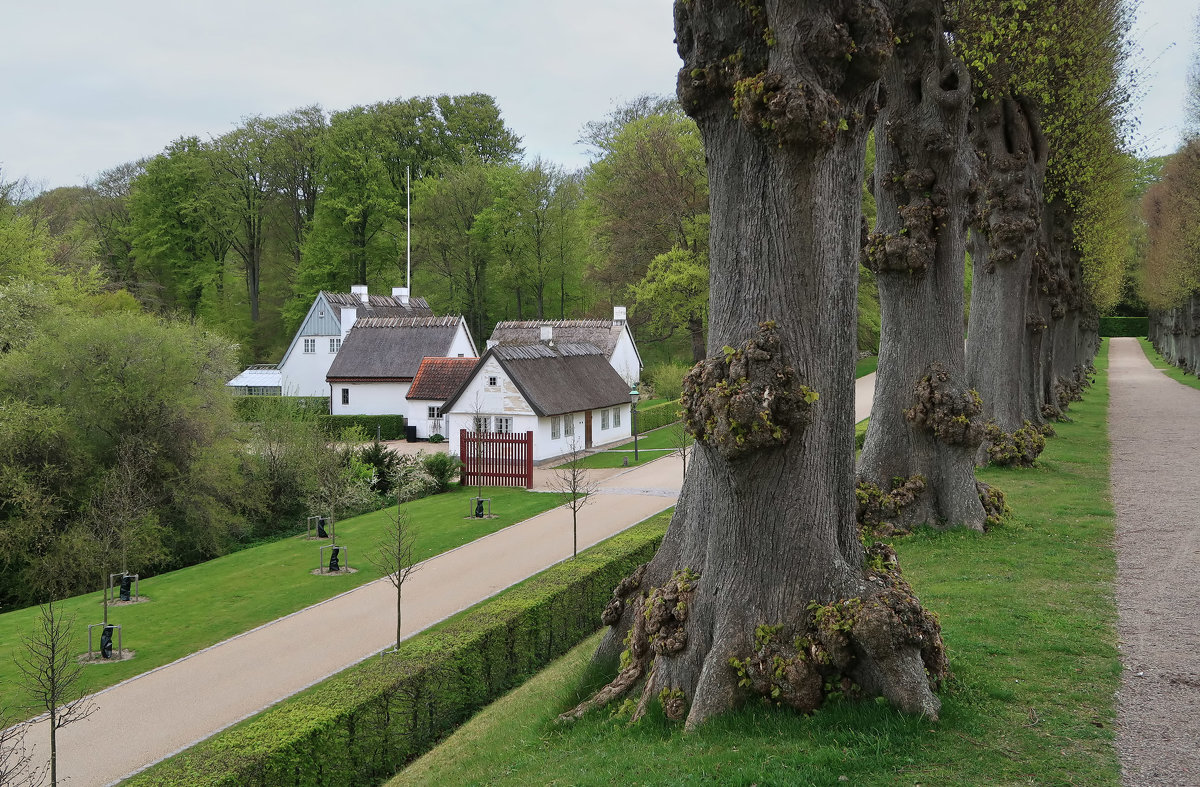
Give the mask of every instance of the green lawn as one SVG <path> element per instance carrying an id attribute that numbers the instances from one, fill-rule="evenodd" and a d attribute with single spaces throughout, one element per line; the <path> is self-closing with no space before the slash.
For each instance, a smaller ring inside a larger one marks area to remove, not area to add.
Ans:
<path id="1" fill-rule="evenodd" d="M 878 364 L 878 356 L 871 356 L 861 359 L 856 362 L 855 373 L 855 379 L 860 378 L 876 371 Z"/>
<path id="2" fill-rule="evenodd" d="M 649 432 L 637 438 L 638 455 L 636 461 L 633 453 L 635 444 L 633 440 L 591 455 L 579 460 L 579 466 L 590 469 L 613 468 L 625 466 L 626 460 L 629 466 L 636 466 L 670 454 L 675 449 L 673 443 L 673 432 L 681 427 L 677 424 L 673 424 Z M 689 435 L 686 442 L 690 445 L 692 441 Z"/>
<path id="3" fill-rule="evenodd" d="M 988 533 L 924 531 L 895 542 L 904 571 L 926 606 L 939 613 L 955 676 L 943 695 L 942 718 L 936 723 L 904 715 L 876 702 L 831 704 L 810 718 L 756 704 L 714 720 L 690 735 L 655 710 L 633 728 L 601 711 L 565 728 L 553 720 L 597 684 L 587 665 L 594 643 L 585 643 L 538 677 L 488 709 L 395 780 L 393 784 L 590 784 L 688 785 L 692 784 L 781 785 L 1118 785 L 1119 769 L 1113 745 L 1114 699 L 1120 672 L 1115 630 L 1113 516 L 1108 484 L 1106 357 L 1100 357 L 1097 384 L 1070 410 L 1074 422 L 1055 425 L 1058 432 L 1033 470 L 984 469 L 979 477 L 1004 489 L 1014 510 L 1009 520 Z"/>
<path id="4" fill-rule="evenodd" d="M 109 608 L 109 622 L 122 625 L 124 646 L 137 652 L 134 659 L 88 666 L 83 672 L 86 689 L 91 692 L 170 662 L 235 635 L 358 586 L 382 576 L 366 558 L 380 540 L 388 519 L 397 509 L 393 507 L 336 523 L 338 543 L 347 547 L 349 562 L 357 574 L 314 576 L 321 545 L 329 541 L 310 541 L 301 536 L 256 546 L 191 567 L 144 580 L 140 584 L 141 593 L 149 599 L 145 603 Z M 404 504 L 416 532 L 417 559 L 431 557 L 561 504 L 560 497 L 510 488 L 486 488 L 496 518 L 478 520 L 466 517 L 477 488 L 462 489 L 455 485 L 450 492 Z M 0 614 L 0 642 L 6 646 L 0 656 L 0 707 L 21 708 L 27 704 L 18 687 L 14 656 L 25 633 L 37 619 L 37 607 Z M 96 593 L 63 601 L 63 610 L 76 615 L 76 649 L 83 654 L 87 649 L 86 625 L 102 621 L 102 594 Z"/>
<path id="5" fill-rule="evenodd" d="M 1155 368 L 1161 370 L 1169 377 L 1185 385 L 1195 388 L 1200 389 L 1200 378 L 1187 373 L 1182 369 L 1166 361 L 1146 338 L 1137 338 L 1147 357 Z"/>

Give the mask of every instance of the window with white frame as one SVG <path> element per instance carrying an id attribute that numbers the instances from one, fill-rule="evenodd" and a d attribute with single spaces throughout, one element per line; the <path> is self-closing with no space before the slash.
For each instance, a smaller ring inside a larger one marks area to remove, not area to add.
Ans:
<path id="1" fill-rule="evenodd" d="M 498 378 L 495 376 L 489 376 L 487 379 L 487 387 L 498 387 Z"/>
<path id="2" fill-rule="evenodd" d="M 612 411 L 612 424 L 615 429 L 621 426 L 621 407 L 614 407 Z"/>
<path id="3" fill-rule="evenodd" d="M 565 437 L 574 437 L 574 430 L 575 423 L 573 414 L 568 414 L 564 416 L 563 433 Z"/>
<path id="4" fill-rule="evenodd" d="M 603 430 L 606 430 L 610 428 L 610 411 L 607 409 L 603 409 L 601 412 L 601 424 L 600 428 Z"/>
<path id="5" fill-rule="evenodd" d="M 343 339 L 335 337 L 329 339 L 329 353 L 337 353 L 340 349 L 341 343 Z"/>
<path id="6" fill-rule="evenodd" d="M 510 417 L 495 416 L 493 420 L 494 422 L 494 426 L 493 431 L 499 433 L 511 433 L 513 430 L 513 419 Z"/>
<path id="7" fill-rule="evenodd" d="M 341 388 L 341 401 L 342 405 L 349 405 L 349 393 L 350 393 L 348 388 Z"/>
<path id="8" fill-rule="evenodd" d="M 427 407 L 428 419 L 439 419 L 442 417 L 441 408 L 438 406 L 431 406 L 433 405 Z"/>
<path id="9" fill-rule="evenodd" d="M 489 421 L 490 420 L 488 416 L 475 416 L 473 420 L 474 426 L 474 431 L 477 433 L 483 433 L 488 431 Z"/>
<path id="10" fill-rule="evenodd" d="M 560 439 L 562 434 L 562 416 L 553 416 L 551 419 L 551 439 L 556 440 Z"/>
<path id="11" fill-rule="evenodd" d="M 316 338 L 305 338 L 303 341 L 303 352 L 306 354 L 312 354 L 316 352 Z"/>

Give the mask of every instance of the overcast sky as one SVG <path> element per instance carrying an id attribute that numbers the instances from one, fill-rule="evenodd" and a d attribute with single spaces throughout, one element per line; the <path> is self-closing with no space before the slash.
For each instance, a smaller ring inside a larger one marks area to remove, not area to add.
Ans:
<path id="1" fill-rule="evenodd" d="M 248 114 L 273 115 L 316 102 L 329 111 L 398 97 L 485 92 L 495 96 L 508 125 L 523 138 L 526 151 L 575 168 L 587 162 L 585 152 L 576 142 L 582 125 L 641 93 L 672 93 L 679 62 L 673 46 L 671 0 L 604 0 L 587 4 L 568 0 L 434 0 L 210 0 L 204 4 L 149 0 L 44 0 L 37 2 L 4 0 L 0 41 L 0 175 L 5 181 L 24 177 L 47 188 L 84 183 L 106 168 L 157 153 L 180 135 L 215 136 L 232 129 Z M 1200 0 L 1144 0 L 1136 35 L 1143 49 L 1143 99 L 1135 110 L 1143 146 L 1151 154 L 1169 152 L 1178 144 L 1186 68 L 1192 47 L 1192 22 Z"/>

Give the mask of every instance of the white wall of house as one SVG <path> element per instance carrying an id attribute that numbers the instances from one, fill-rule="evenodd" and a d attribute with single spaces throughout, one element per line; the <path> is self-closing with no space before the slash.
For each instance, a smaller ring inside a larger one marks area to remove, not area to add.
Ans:
<path id="1" fill-rule="evenodd" d="M 427 439 L 435 433 L 439 434 L 446 438 L 450 437 L 445 417 L 429 417 L 429 407 L 440 408 L 444 404 L 444 400 L 407 400 L 408 411 L 406 416 L 407 424 L 416 427 L 418 438 Z"/>
<path id="2" fill-rule="evenodd" d="M 330 385 L 332 385 L 332 413 L 336 415 L 405 415 L 409 412 L 406 396 L 411 386 L 410 382 L 399 382 L 346 383 L 342 382 L 326 383 L 325 394 L 330 396 Z M 348 404 L 343 404 L 343 390 L 348 391 Z"/>
<path id="3" fill-rule="evenodd" d="M 467 330 L 465 321 L 460 321 L 450 348 L 445 357 L 477 357 L 476 349 Z"/>
<path id="4" fill-rule="evenodd" d="M 325 378 L 340 346 L 342 336 L 300 336 L 293 351 L 280 367 L 282 393 L 287 396 L 329 396 L 329 388 Z M 306 352 L 306 341 L 311 342 L 312 352 Z M 331 349 L 331 340 L 335 341 Z"/>
<path id="5" fill-rule="evenodd" d="M 586 431 L 584 411 L 565 415 L 556 430 L 553 417 L 538 417 L 508 377 L 499 363 L 490 358 L 482 369 L 478 370 L 450 412 L 444 414 L 451 454 L 460 455 L 460 429 L 473 430 L 475 416 L 488 418 L 488 429 L 495 430 L 495 417 L 510 418 L 513 433 L 534 432 L 534 462 L 541 462 L 559 457 L 569 452 L 572 437 L 577 440 L 581 449 L 585 447 Z M 625 403 L 601 410 L 591 411 L 593 447 L 631 440 L 630 405 Z M 569 434 L 565 424 L 569 418 L 574 434 Z M 490 378 L 495 378 L 496 385 L 489 385 Z"/>
<path id="6" fill-rule="evenodd" d="M 640 379 L 641 364 L 627 324 L 609 359 L 610 364 L 621 376 L 630 387 Z"/>

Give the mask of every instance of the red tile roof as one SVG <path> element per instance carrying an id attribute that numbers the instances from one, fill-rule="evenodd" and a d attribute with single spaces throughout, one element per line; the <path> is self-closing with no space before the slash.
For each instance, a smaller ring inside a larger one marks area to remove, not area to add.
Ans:
<path id="1" fill-rule="evenodd" d="M 479 359 L 471 358 L 426 357 L 422 361 L 406 398 L 418 400 L 444 401 L 456 392 L 470 377 Z"/>

